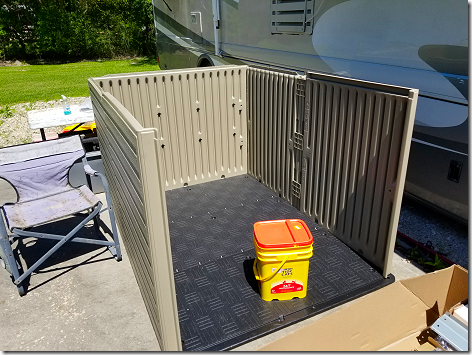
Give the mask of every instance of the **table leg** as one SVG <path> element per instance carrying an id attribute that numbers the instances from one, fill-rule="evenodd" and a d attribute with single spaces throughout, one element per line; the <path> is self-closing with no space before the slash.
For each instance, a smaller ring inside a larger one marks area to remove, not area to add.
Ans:
<path id="1" fill-rule="evenodd" d="M 46 141 L 46 137 L 45 132 L 43 128 L 40 128 L 41 138 L 42 136 L 42 141 Z"/>

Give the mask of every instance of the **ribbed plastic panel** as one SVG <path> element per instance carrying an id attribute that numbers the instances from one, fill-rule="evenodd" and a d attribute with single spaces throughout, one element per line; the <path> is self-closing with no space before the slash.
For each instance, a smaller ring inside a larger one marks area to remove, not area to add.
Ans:
<path id="1" fill-rule="evenodd" d="M 389 273 L 404 184 L 417 97 L 417 90 L 341 78 L 328 75 L 310 73 L 307 78 L 263 69 L 248 68 L 249 124 L 248 135 L 249 173 L 366 258 L 383 270 L 385 276 Z"/>
<path id="2" fill-rule="evenodd" d="M 105 172 L 109 183 L 121 238 L 126 246 L 127 253 L 159 343 L 163 350 L 177 350 L 181 349 L 170 249 L 170 245 L 164 191 L 157 166 L 158 162 L 157 156 L 156 133 L 154 129 L 143 129 L 133 118 L 126 109 L 107 93 L 103 95 L 91 78 L 89 84 L 100 145 Z"/>
<path id="3" fill-rule="evenodd" d="M 306 97 L 306 107 L 310 108 L 306 115 L 304 131 L 306 137 L 303 148 L 303 160 L 302 197 L 300 209 L 360 254 L 365 256 L 376 265 L 383 268 L 390 238 L 390 227 L 398 177 L 402 147 L 402 138 L 407 127 L 409 99 L 407 91 L 402 95 L 386 91 L 382 88 L 363 87 L 328 81 L 324 78 L 307 80 Z"/>
<path id="4" fill-rule="evenodd" d="M 136 119 L 144 127 L 153 127 L 157 129 L 160 148 L 159 152 L 167 190 L 226 177 L 247 173 L 247 155 L 246 80 L 246 66 L 230 66 L 199 69 L 153 72 L 110 76 L 99 78 L 98 83 L 103 90 L 112 94 Z"/>
<path id="5" fill-rule="evenodd" d="M 300 109 L 296 104 L 296 75 L 259 69 L 249 68 L 248 73 L 248 169 L 248 173 L 288 201 L 291 201 L 291 189 L 294 164 L 294 154 L 291 145 L 295 123 L 294 119 Z"/>

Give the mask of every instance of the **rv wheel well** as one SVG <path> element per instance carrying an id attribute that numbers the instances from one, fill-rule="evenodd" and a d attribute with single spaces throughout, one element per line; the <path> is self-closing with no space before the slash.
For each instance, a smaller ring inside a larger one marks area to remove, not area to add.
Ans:
<path id="1" fill-rule="evenodd" d="M 213 66 L 213 64 L 209 59 L 205 58 L 201 58 L 197 66 L 198 67 L 204 67 Z"/>

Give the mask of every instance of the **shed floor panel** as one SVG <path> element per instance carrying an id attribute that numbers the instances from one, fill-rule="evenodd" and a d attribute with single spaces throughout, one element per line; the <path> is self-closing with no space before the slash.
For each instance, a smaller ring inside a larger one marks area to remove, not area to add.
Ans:
<path id="1" fill-rule="evenodd" d="M 243 175 L 166 192 L 175 282 L 183 350 L 224 350 L 229 349 L 373 291 L 394 281 L 393 276 L 386 279 L 342 242 L 249 175 Z M 256 221 L 297 218 L 305 221 L 313 236 L 313 256 L 310 260 L 307 296 L 302 299 L 266 302 L 260 298 L 257 283 L 251 269 L 256 255 L 253 243 L 253 225 Z"/>

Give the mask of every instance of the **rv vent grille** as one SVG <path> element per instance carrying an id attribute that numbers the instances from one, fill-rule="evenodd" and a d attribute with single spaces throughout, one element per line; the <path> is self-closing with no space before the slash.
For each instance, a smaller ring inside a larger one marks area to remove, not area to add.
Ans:
<path id="1" fill-rule="evenodd" d="M 313 13 L 314 4 L 314 0 L 272 0 L 271 5 L 271 34 L 280 34 L 284 33 L 291 34 L 312 34 L 312 22 L 311 18 Z"/>

